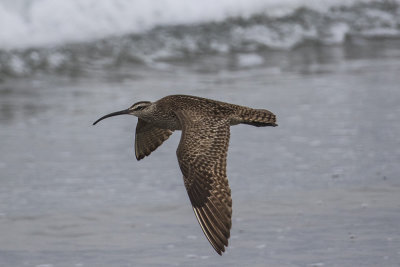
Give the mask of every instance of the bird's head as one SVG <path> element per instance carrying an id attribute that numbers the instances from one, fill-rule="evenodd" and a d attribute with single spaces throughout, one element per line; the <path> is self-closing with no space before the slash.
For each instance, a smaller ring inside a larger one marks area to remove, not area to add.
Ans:
<path id="1" fill-rule="evenodd" d="M 108 114 L 100 118 L 93 123 L 93 125 L 97 124 L 100 121 L 107 118 L 114 116 L 126 114 L 129 115 L 133 115 L 139 117 L 143 117 L 151 113 L 153 109 L 153 103 L 149 101 L 141 101 L 134 104 L 129 108 L 124 110 L 119 111 Z"/>

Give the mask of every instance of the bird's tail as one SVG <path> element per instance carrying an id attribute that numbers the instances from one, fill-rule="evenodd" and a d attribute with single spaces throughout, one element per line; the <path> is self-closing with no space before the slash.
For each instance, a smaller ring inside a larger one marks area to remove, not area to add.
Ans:
<path id="1" fill-rule="evenodd" d="M 246 124 L 252 125 L 257 127 L 272 126 L 274 127 L 279 125 L 276 124 L 276 116 L 271 112 L 267 110 L 263 109 L 255 109 L 248 108 L 240 110 L 239 114 L 238 114 L 241 120 L 241 123 Z"/>

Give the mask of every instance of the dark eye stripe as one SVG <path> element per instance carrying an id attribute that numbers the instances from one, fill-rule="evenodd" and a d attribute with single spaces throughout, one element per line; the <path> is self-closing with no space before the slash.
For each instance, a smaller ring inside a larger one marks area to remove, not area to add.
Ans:
<path id="1" fill-rule="evenodd" d="M 137 110 L 143 110 L 141 109 L 145 108 L 145 106 L 138 106 L 134 108 L 135 112 Z"/>
<path id="2" fill-rule="evenodd" d="M 141 110 L 145 108 L 151 104 L 151 102 L 149 101 L 142 101 L 138 102 L 132 105 L 129 109 L 134 111 Z"/>

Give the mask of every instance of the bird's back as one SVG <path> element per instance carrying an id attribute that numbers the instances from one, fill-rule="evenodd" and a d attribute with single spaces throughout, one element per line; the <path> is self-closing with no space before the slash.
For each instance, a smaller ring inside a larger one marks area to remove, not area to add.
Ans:
<path id="1" fill-rule="evenodd" d="M 228 119 L 231 125 L 242 123 L 258 126 L 275 126 L 275 115 L 269 111 L 264 109 L 255 109 L 247 107 L 209 99 L 195 96 L 183 95 L 169 95 L 157 101 L 157 107 L 166 117 L 171 118 L 175 121 L 178 121 L 176 117 L 175 112 L 179 110 L 186 110 L 191 112 L 193 120 L 197 120 L 206 119 L 210 117 Z"/>

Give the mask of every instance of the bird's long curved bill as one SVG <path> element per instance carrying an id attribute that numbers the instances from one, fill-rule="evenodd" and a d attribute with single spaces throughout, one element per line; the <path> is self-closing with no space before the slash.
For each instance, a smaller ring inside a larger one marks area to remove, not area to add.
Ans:
<path id="1" fill-rule="evenodd" d="M 129 114 L 130 110 L 128 109 L 124 110 L 123 110 L 111 113 L 104 116 L 95 121 L 93 124 L 94 125 L 98 123 L 100 121 L 107 118 L 119 115 L 128 114 Z"/>

